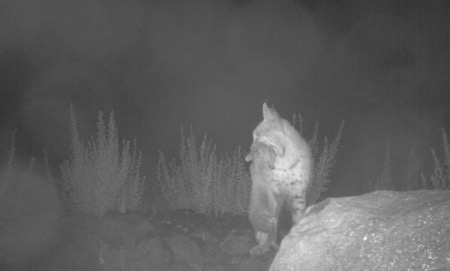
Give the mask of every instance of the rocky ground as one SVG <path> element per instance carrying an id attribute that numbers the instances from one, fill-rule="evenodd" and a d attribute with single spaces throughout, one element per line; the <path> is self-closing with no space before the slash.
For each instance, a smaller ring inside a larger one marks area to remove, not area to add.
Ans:
<path id="1" fill-rule="evenodd" d="M 45 224 L 58 225 L 53 227 L 52 238 L 45 238 L 45 243 L 31 253 L 24 253 L 25 249 L 32 238 L 20 241 L 16 251 L 9 255 L 6 261 L 0 261 L 0 270 L 81 270 L 85 271 L 104 270 L 113 271 L 130 270 L 137 271 L 144 270 L 148 271 L 155 270 L 211 270 L 223 271 L 234 270 L 268 270 L 269 266 L 275 255 L 274 251 L 255 257 L 249 255 L 250 248 L 256 244 L 247 217 L 225 216 L 220 218 L 204 216 L 187 211 L 175 211 L 155 215 L 135 214 L 115 214 L 100 218 L 96 218 L 72 213 L 56 218 L 58 222 Z M 12 236 L 22 235 L 17 229 L 25 230 L 36 226 L 35 219 L 30 221 L 10 221 L 4 225 L 12 232 Z M 32 235 L 39 235 L 43 231 L 39 230 Z M 12 244 L 15 240 L 9 240 Z"/>
<path id="2" fill-rule="evenodd" d="M 75 271 L 103 270 L 107 271 L 176 270 L 242 271 L 329 270 L 369 270 L 373 271 L 400 270 L 450 270 L 450 192 L 421 190 L 404 192 L 378 191 L 353 197 L 330 198 L 308 208 L 303 219 L 288 231 L 279 230 L 283 239 L 277 252 L 271 251 L 261 256 L 253 257 L 249 255 L 249 249 L 256 244 L 247 217 L 225 216 L 220 218 L 204 216 L 187 211 L 180 211 L 155 214 L 110 214 L 100 219 L 73 213 L 61 215 L 43 210 L 0 221 L 0 270 Z"/>

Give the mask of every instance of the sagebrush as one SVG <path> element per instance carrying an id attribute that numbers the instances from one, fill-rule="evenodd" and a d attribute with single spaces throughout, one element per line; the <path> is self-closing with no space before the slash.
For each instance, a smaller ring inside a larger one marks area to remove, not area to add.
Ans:
<path id="1" fill-rule="evenodd" d="M 430 187 L 437 190 L 450 190 L 450 147 L 447 136 L 444 129 L 442 127 L 442 146 L 443 158 L 440 158 L 436 151 L 432 147 L 431 152 L 434 163 L 434 167 L 431 175 L 427 179 L 423 173 L 422 175 L 422 185 L 424 189 Z"/>
<path id="2" fill-rule="evenodd" d="M 129 210 L 136 210 L 142 198 L 143 194 L 145 177 L 141 177 L 139 171 L 141 164 L 141 153 L 136 151 L 136 145 L 135 143 L 131 152 L 129 140 L 122 140 L 119 145 L 118 131 L 111 111 L 109 118 L 108 126 L 105 125 L 102 112 L 99 111 L 97 125 L 97 138 L 91 138 L 85 145 L 80 139 L 73 109 L 71 106 L 70 111 L 71 137 L 71 144 L 72 156 L 61 165 L 61 171 L 64 182 L 70 198 L 76 207 L 81 211 L 101 217 L 107 212 L 115 208 L 122 212 Z"/>
<path id="3" fill-rule="evenodd" d="M 306 194 L 306 198 L 307 206 L 316 203 L 327 189 L 327 184 L 331 181 L 329 177 L 336 161 L 338 149 L 341 139 L 343 129 L 345 122 L 342 121 L 338 131 L 333 140 L 329 142 L 327 136 L 324 137 L 321 149 L 318 140 L 319 129 L 317 122 L 312 136 L 308 143 L 310 146 L 312 153 L 313 164 L 312 179 L 311 183 Z M 301 116 L 302 115 L 294 114 L 292 123 L 299 133 L 299 134 L 303 136 L 303 120 Z"/>
<path id="4" fill-rule="evenodd" d="M 157 182 L 161 189 L 163 197 L 169 208 L 173 210 L 180 209 L 188 209 L 193 210 L 199 213 L 210 215 L 221 215 L 228 213 L 239 215 L 247 212 L 249 200 L 250 188 L 251 184 L 250 177 L 245 167 L 243 155 L 240 149 L 235 150 L 231 156 L 227 154 L 216 155 L 216 146 L 205 136 L 198 147 L 196 139 L 191 127 L 190 135 L 185 139 L 183 128 L 181 125 L 180 131 L 181 137 L 179 159 L 167 162 L 163 153 L 161 151 L 157 167 Z"/>

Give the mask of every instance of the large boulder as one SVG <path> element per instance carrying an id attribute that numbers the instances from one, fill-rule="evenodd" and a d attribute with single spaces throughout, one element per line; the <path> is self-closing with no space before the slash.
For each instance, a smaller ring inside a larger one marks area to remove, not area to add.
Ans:
<path id="1" fill-rule="evenodd" d="M 328 199 L 308 208 L 304 217 L 290 232 L 283 240 L 279 250 L 270 268 L 271 271 L 292 270 L 313 271 L 338 270 L 450 270 L 450 191 L 422 191 L 405 192 L 379 191 L 355 197 L 337 198 Z"/>

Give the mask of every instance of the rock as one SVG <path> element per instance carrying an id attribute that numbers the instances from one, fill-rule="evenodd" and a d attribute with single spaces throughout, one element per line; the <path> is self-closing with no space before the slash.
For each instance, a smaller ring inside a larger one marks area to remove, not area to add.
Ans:
<path id="1" fill-rule="evenodd" d="M 205 267 L 203 271 L 228 271 L 231 270 L 226 267 L 221 265 L 210 266 L 212 265 L 209 265 L 205 266 Z"/>
<path id="2" fill-rule="evenodd" d="M 290 232 L 283 240 L 279 250 L 270 268 L 271 271 L 286 270 L 313 270 L 317 271 L 336 270 L 450 270 L 450 191 L 422 191 L 405 192 L 379 191 L 355 197 L 337 198 L 329 199 L 308 208 L 304 217 Z"/>
<path id="3" fill-rule="evenodd" d="M 144 256 L 149 259 L 151 263 L 155 268 L 155 270 L 164 270 L 166 266 L 168 266 L 170 262 L 171 258 L 171 253 L 165 247 L 165 245 L 162 240 L 158 237 L 154 237 L 149 240 L 138 245 L 138 251 Z"/>
<path id="4" fill-rule="evenodd" d="M 242 256 L 248 254 L 250 250 L 255 243 L 254 239 L 251 235 L 251 233 L 247 233 L 245 232 L 241 233 L 237 232 L 238 233 L 230 233 L 230 234 L 225 240 L 221 242 L 220 249 L 221 252 L 229 255 L 236 256 Z"/>
<path id="5" fill-rule="evenodd" d="M 258 258 L 256 257 L 253 257 L 246 259 L 239 264 L 239 270 L 242 271 L 256 271 L 267 270 L 268 266 L 267 264 L 266 264 Z"/>
<path id="6" fill-rule="evenodd" d="M 203 258 L 198 245 L 191 239 L 183 235 L 177 235 L 171 238 L 170 238 L 168 242 L 170 247 L 172 251 L 173 257 L 175 261 L 181 264 L 186 264 L 191 267 L 199 268 L 203 268 Z"/>
<path id="7" fill-rule="evenodd" d="M 156 230 L 152 224 L 145 219 L 137 215 L 131 214 L 110 215 L 109 214 L 101 218 L 87 218 L 84 222 L 83 227 L 94 236 L 100 236 L 100 239 L 109 240 L 113 239 L 121 243 L 128 241 L 133 241 L 137 243 L 148 236 L 152 235 Z"/>
<path id="8" fill-rule="evenodd" d="M 194 229 L 189 235 L 189 236 L 200 240 L 204 242 L 206 242 L 212 238 L 213 238 L 213 236 L 208 230 L 201 228 L 197 228 L 199 229 Z"/>
<path id="9" fill-rule="evenodd" d="M 169 264 L 171 257 L 170 252 L 165 248 L 163 243 L 160 238 L 156 237 L 146 240 L 145 240 L 136 246 L 122 245 L 118 246 L 108 244 L 102 241 L 99 241 L 99 263 L 101 271 L 124 270 L 146 271 L 159 270 L 164 270 Z"/>
<path id="10" fill-rule="evenodd" d="M 4 193 L 0 196 L 0 270 L 3 270 L 2 265 L 13 266 L 18 269 L 26 269 L 26 265 L 32 264 L 37 260 L 53 250 L 59 238 L 61 224 L 59 219 L 60 209 L 57 192 L 53 185 L 52 181 L 35 172 L 30 172 L 30 168 L 14 167 L 8 172 L 8 179 L 0 180 L 0 183 L 8 186 L 0 188 Z M 0 173 L 5 170 L 0 168 Z"/>
<path id="11" fill-rule="evenodd" d="M 110 271 L 119 270 L 133 270 L 137 271 L 142 270 L 148 271 L 153 270 L 162 270 L 169 263 L 171 254 L 168 248 L 162 239 L 157 237 L 153 237 L 155 229 L 148 221 L 134 214 L 124 214 L 116 215 L 112 214 L 101 218 L 96 218 L 88 216 L 68 215 L 64 220 L 64 224 L 58 244 L 46 258 L 40 260 L 42 266 L 32 270 L 66 270 L 68 265 L 73 270 L 106 270 Z"/>
<path id="12" fill-rule="evenodd" d="M 233 267 L 230 262 L 229 257 L 225 256 L 224 254 L 220 253 L 217 251 L 211 251 L 204 254 L 204 267 L 203 271 L 221 271 L 234 270 Z"/>

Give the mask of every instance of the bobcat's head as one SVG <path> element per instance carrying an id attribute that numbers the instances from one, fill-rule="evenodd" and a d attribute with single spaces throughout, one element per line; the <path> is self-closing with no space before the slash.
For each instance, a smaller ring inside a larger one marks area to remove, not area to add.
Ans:
<path id="1" fill-rule="evenodd" d="M 245 157 L 246 161 L 251 161 L 258 157 L 269 163 L 270 167 L 273 168 L 277 157 L 281 157 L 285 154 L 284 140 L 285 136 L 284 135 L 283 120 L 278 114 L 274 108 L 269 108 L 265 102 L 263 105 L 263 119 L 255 129 L 253 133 L 253 141 L 250 153 Z"/>

